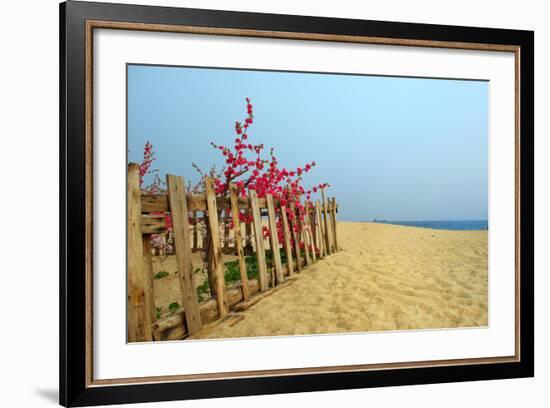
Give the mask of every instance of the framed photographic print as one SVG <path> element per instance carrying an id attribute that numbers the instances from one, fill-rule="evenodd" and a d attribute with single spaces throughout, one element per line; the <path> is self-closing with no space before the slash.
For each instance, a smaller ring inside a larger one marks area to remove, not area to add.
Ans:
<path id="1" fill-rule="evenodd" d="M 60 143 L 61 149 L 60 404 L 78 406 L 521 377 L 534 376 L 533 263 L 534 212 L 533 157 L 534 33 L 525 31 L 67 1 L 60 6 Z"/>

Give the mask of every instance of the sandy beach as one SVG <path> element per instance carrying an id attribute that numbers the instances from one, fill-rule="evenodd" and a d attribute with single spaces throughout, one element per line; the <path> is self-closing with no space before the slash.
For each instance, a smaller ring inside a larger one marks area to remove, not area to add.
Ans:
<path id="1" fill-rule="evenodd" d="M 487 231 L 450 231 L 371 223 L 338 222 L 341 251 L 320 261 L 303 271 L 292 285 L 277 292 L 241 313 L 245 317 L 237 322 L 223 323 L 198 335 L 197 338 L 223 338 L 396 330 L 486 326 L 488 322 L 488 300 Z"/>

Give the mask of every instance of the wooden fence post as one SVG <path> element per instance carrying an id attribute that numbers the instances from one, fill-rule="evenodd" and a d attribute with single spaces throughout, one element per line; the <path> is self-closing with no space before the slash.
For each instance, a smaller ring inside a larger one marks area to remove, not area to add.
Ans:
<path id="1" fill-rule="evenodd" d="M 141 227 L 141 191 L 140 184 L 139 165 L 131 163 L 128 167 L 127 191 L 128 195 L 127 222 L 127 255 L 128 263 L 127 267 L 128 279 L 128 324 L 127 337 L 129 342 L 148 341 L 152 341 L 151 318 L 152 316 L 150 296 L 152 295 L 149 290 L 150 286 L 148 282 L 150 278 L 147 274 L 143 258 L 143 245 Z"/>
<path id="2" fill-rule="evenodd" d="M 143 261 L 148 284 L 149 288 L 148 290 L 150 294 L 149 298 L 151 318 L 152 323 L 157 320 L 156 313 L 154 291 L 154 285 L 153 281 L 154 277 L 152 264 L 151 243 L 151 234 L 142 234 L 143 257 Z"/>
<path id="3" fill-rule="evenodd" d="M 199 307 L 192 264 L 191 239 L 188 217 L 189 217 L 185 187 L 185 182 L 183 178 L 179 176 L 167 175 L 166 179 L 168 194 L 168 200 L 172 219 L 177 268 L 183 305 L 185 312 L 188 332 L 192 335 L 200 331 L 202 324 Z"/>
<path id="4" fill-rule="evenodd" d="M 284 248 L 287 260 L 288 274 L 289 277 L 292 277 L 294 273 L 292 253 L 292 248 L 290 238 L 289 224 L 286 211 L 287 211 L 285 206 L 281 205 L 280 208 L 283 227 L 284 241 Z"/>
<path id="5" fill-rule="evenodd" d="M 321 188 L 322 202 L 323 208 L 322 208 L 324 220 L 323 221 L 324 225 L 324 229 L 325 241 L 327 252 L 326 250 L 327 255 L 331 254 L 332 252 L 330 234 L 330 229 L 331 229 L 328 216 L 328 207 L 327 202 L 325 196 L 324 188 Z"/>
<path id="6" fill-rule="evenodd" d="M 207 206 L 210 235 L 210 243 L 212 250 L 212 267 L 215 279 L 214 285 L 216 288 L 216 300 L 218 308 L 219 317 L 224 318 L 228 312 L 228 308 L 225 290 L 225 280 L 224 275 L 222 253 L 220 241 L 219 225 L 218 212 L 214 184 L 214 180 L 211 178 L 205 178 L 206 202 Z"/>
<path id="7" fill-rule="evenodd" d="M 250 255 L 253 253 L 252 238 L 252 224 L 250 223 L 246 223 L 245 226 L 245 230 L 246 242 L 244 250 L 246 255 Z M 251 211 L 247 209 L 245 212 L 247 215 L 251 213 Z"/>
<path id="8" fill-rule="evenodd" d="M 308 249 L 311 253 L 312 262 L 315 263 L 316 261 L 316 256 L 315 252 L 316 248 L 313 239 L 310 222 L 309 219 L 309 214 L 307 206 L 308 206 L 307 201 L 304 207 L 306 208 L 306 213 L 304 219 L 304 227 L 305 235 L 307 239 L 306 245 L 308 245 Z"/>
<path id="9" fill-rule="evenodd" d="M 331 210 L 332 214 L 333 232 L 333 240 L 334 248 L 335 252 L 339 250 L 337 235 L 337 230 L 336 209 L 336 199 L 334 196 L 332 199 L 332 206 Z"/>
<path id="10" fill-rule="evenodd" d="M 209 284 L 211 298 L 216 298 L 217 292 L 215 268 L 214 259 L 214 255 L 212 241 L 212 233 L 210 229 L 209 218 L 210 217 L 206 217 L 207 223 L 206 227 L 207 229 L 204 246 L 206 249 L 206 255 L 207 273 Z"/>
<path id="11" fill-rule="evenodd" d="M 325 247 L 323 229 L 323 224 L 321 214 L 319 201 L 315 201 L 315 213 L 317 233 L 317 243 L 319 246 L 320 257 L 323 258 L 322 257 L 326 256 L 326 252 Z"/>
<path id="12" fill-rule="evenodd" d="M 267 194 L 266 197 L 268 216 L 270 241 L 270 245 L 271 249 L 276 279 L 277 284 L 281 284 L 284 280 L 281 260 L 280 253 L 280 248 L 278 238 L 276 220 L 273 198 L 272 194 Z"/>
<path id="13" fill-rule="evenodd" d="M 260 291 L 264 291 L 269 290 L 267 274 L 267 268 L 262 230 L 262 221 L 256 191 L 252 190 L 249 190 L 250 203 L 252 211 L 254 232 L 256 249 L 256 254 L 258 265 L 258 279 Z"/>
<path id="14" fill-rule="evenodd" d="M 320 248 L 318 243 L 317 228 L 315 217 L 315 207 L 313 206 L 313 207 L 308 209 L 309 220 L 309 224 L 311 228 L 312 238 L 313 241 L 317 250 L 318 249 Z"/>
<path id="15" fill-rule="evenodd" d="M 291 212 L 293 215 L 293 219 L 291 219 L 291 230 L 297 261 L 297 270 L 299 274 L 302 270 L 302 259 L 300 246 L 299 225 L 297 221 L 297 216 L 295 208 L 295 204 L 293 200 L 291 200 L 289 205 Z M 296 228 L 298 231 L 297 233 Z"/>
<path id="16" fill-rule="evenodd" d="M 303 222 L 300 218 L 300 214 L 298 214 L 298 219 L 299 233 L 304 243 L 304 250 L 306 262 L 306 265 L 309 266 L 311 265 L 311 259 L 308 246 L 308 240 L 305 222 L 306 218 L 305 216 Z M 306 215 L 307 217 L 307 212 Z"/>
<path id="17" fill-rule="evenodd" d="M 224 245 L 225 253 L 229 253 L 229 241 L 230 231 L 229 227 L 228 222 L 227 223 L 229 217 L 228 216 L 226 212 L 223 219 L 224 221 L 224 229 L 223 233 L 224 239 Z"/>
<path id="18" fill-rule="evenodd" d="M 309 228 L 307 230 L 306 228 L 306 233 L 308 241 L 310 253 L 311 261 L 312 263 L 316 263 L 317 259 L 315 258 L 317 257 L 315 252 L 316 250 L 315 243 L 314 245 L 312 234 Z"/>
<path id="19" fill-rule="evenodd" d="M 238 189 L 232 182 L 229 187 L 231 207 L 233 225 L 235 246 L 238 258 L 241 281 L 243 296 L 243 301 L 247 301 L 249 297 L 248 279 L 241 237 L 241 227 L 239 218 L 238 197 Z"/>
<path id="20" fill-rule="evenodd" d="M 197 249 L 198 251 L 198 225 L 197 212 L 195 211 L 193 211 L 193 220 L 194 224 L 193 229 L 193 238 L 192 249 L 196 251 Z"/>
<path id="21" fill-rule="evenodd" d="M 208 249 L 208 229 L 206 212 L 203 212 L 203 221 L 205 224 L 205 229 L 204 234 L 201 234 L 202 241 L 201 246 L 201 247 L 203 251 L 207 251 Z"/>

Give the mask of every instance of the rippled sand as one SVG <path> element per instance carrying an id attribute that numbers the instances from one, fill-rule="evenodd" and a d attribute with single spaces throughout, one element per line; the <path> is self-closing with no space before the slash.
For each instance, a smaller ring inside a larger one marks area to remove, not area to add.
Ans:
<path id="1" fill-rule="evenodd" d="M 447 231 L 382 224 L 339 222 L 340 253 L 329 256 L 303 271 L 294 283 L 266 298 L 242 313 L 244 320 L 223 323 L 197 337 L 216 338 L 309 334 L 484 326 L 488 325 L 488 284 L 487 231 Z"/>

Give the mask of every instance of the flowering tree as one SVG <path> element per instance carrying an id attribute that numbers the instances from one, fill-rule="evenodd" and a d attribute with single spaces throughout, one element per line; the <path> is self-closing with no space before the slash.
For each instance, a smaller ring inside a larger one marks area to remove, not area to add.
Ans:
<path id="1" fill-rule="evenodd" d="M 320 189 L 330 186 L 325 182 L 306 190 L 303 186 L 303 177 L 317 165 L 315 161 L 308 162 L 297 168 L 289 168 L 281 166 L 272 147 L 269 151 L 268 158 L 264 157 L 265 144 L 255 144 L 250 142 L 249 131 L 254 122 L 253 107 L 249 98 L 246 98 L 246 116 L 244 120 L 235 122 L 234 131 L 234 139 L 232 143 L 221 145 L 211 142 L 212 147 L 224 156 L 225 167 L 218 171 L 213 165 L 208 172 L 204 172 L 197 164 L 192 164 L 201 177 L 198 185 L 188 187 L 194 193 L 204 193 L 204 183 L 206 176 L 214 179 L 216 196 L 228 196 L 230 183 L 235 183 L 239 196 L 247 197 L 247 190 L 255 190 L 259 199 L 270 193 L 280 204 L 286 208 L 288 218 L 297 232 L 296 216 L 303 222 L 306 212 L 306 206 L 311 205 L 311 195 Z M 140 167 L 140 181 L 142 185 L 142 192 L 146 194 L 157 194 L 164 191 L 156 169 L 150 169 L 156 159 L 152 144 L 148 142 L 144 145 L 143 161 Z M 276 208 L 278 237 L 280 242 L 284 241 L 280 208 Z M 252 223 L 252 215 L 241 209 L 239 213 L 239 220 L 244 223 Z M 233 229 L 233 222 L 230 216 L 231 209 L 226 209 L 225 221 L 229 227 Z M 153 183 L 143 187 L 143 177 L 154 173 Z M 263 230 L 264 237 L 269 234 L 268 228 L 264 225 Z M 167 225 L 171 227 L 171 220 L 167 218 Z M 305 205 L 301 202 L 301 197 L 305 197 Z M 191 224 L 195 221 L 190 219 Z"/>
<path id="2" fill-rule="evenodd" d="M 165 192 L 163 186 L 164 184 L 158 175 L 158 169 L 152 169 L 151 166 L 156 159 L 152 144 L 147 140 L 143 150 L 143 160 L 139 167 L 140 186 L 142 194 L 150 195 L 159 194 Z M 151 234 L 151 245 L 155 250 L 159 249 L 161 253 L 167 254 L 173 252 L 174 248 L 172 229 L 172 221 L 170 215 L 166 214 L 165 216 L 168 233 L 167 237 L 161 234 Z M 144 177 L 148 175 L 153 175 L 153 181 L 147 185 L 144 185 Z M 162 215 L 161 213 L 157 212 L 153 214 Z"/>
<path id="3" fill-rule="evenodd" d="M 150 194 L 157 194 L 162 192 L 162 182 L 158 174 L 158 169 L 152 169 L 151 167 L 153 163 L 156 159 L 152 144 L 148 140 L 144 146 L 143 155 L 143 159 L 139 169 L 140 183 L 141 189 L 143 193 Z M 154 179 L 149 185 L 145 186 L 143 184 L 145 175 L 154 175 Z"/>
<path id="4" fill-rule="evenodd" d="M 263 144 L 254 144 L 250 142 L 249 133 L 251 127 L 254 122 L 253 107 L 249 98 L 246 98 L 246 116 L 243 122 L 236 121 L 234 126 L 235 140 L 229 145 L 218 145 L 212 142 L 211 145 L 221 153 L 225 159 L 226 166 L 218 175 L 212 167 L 210 174 L 214 179 L 216 194 L 220 196 L 228 196 L 230 183 L 234 183 L 240 196 L 246 197 L 247 189 L 255 190 L 259 199 L 270 193 L 286 209 L 289 220 L 294 221 L 296 216 L 290 207 L 294 206 L 302 222 L 306 212 L 299 197 L 305 196 L 307 205 L 310 201 L 312 193 L 316 193 L 321 188 L 328 187 L 327 183 L 317 185 L 307 190 L 302 185 L 303 177 L 317 165 L 315 161 L 307 162 L 303 166 L 291 169 L 281 166 L 272 147 L 269 151 L 269 159 L 262 156 L 265 148 Z M 252 216 L 241 209 L 239 216 L 240 221 L 246 223 L 252 222 Z M 279 216 L 277 221 L 279 241 L 283 241 L 282 221 Z M 231 217 L 227 217 L 230 228 L 233 228 Z M 193 165 L 204 178 L 204 174 L 194 163 Z M 270 232 L 264 227 L 264 236 Z M 228 216 L 231 209 L 226 209 Z M 279 215 L 281 210 L 277 209 L 277 214 Z"/>

